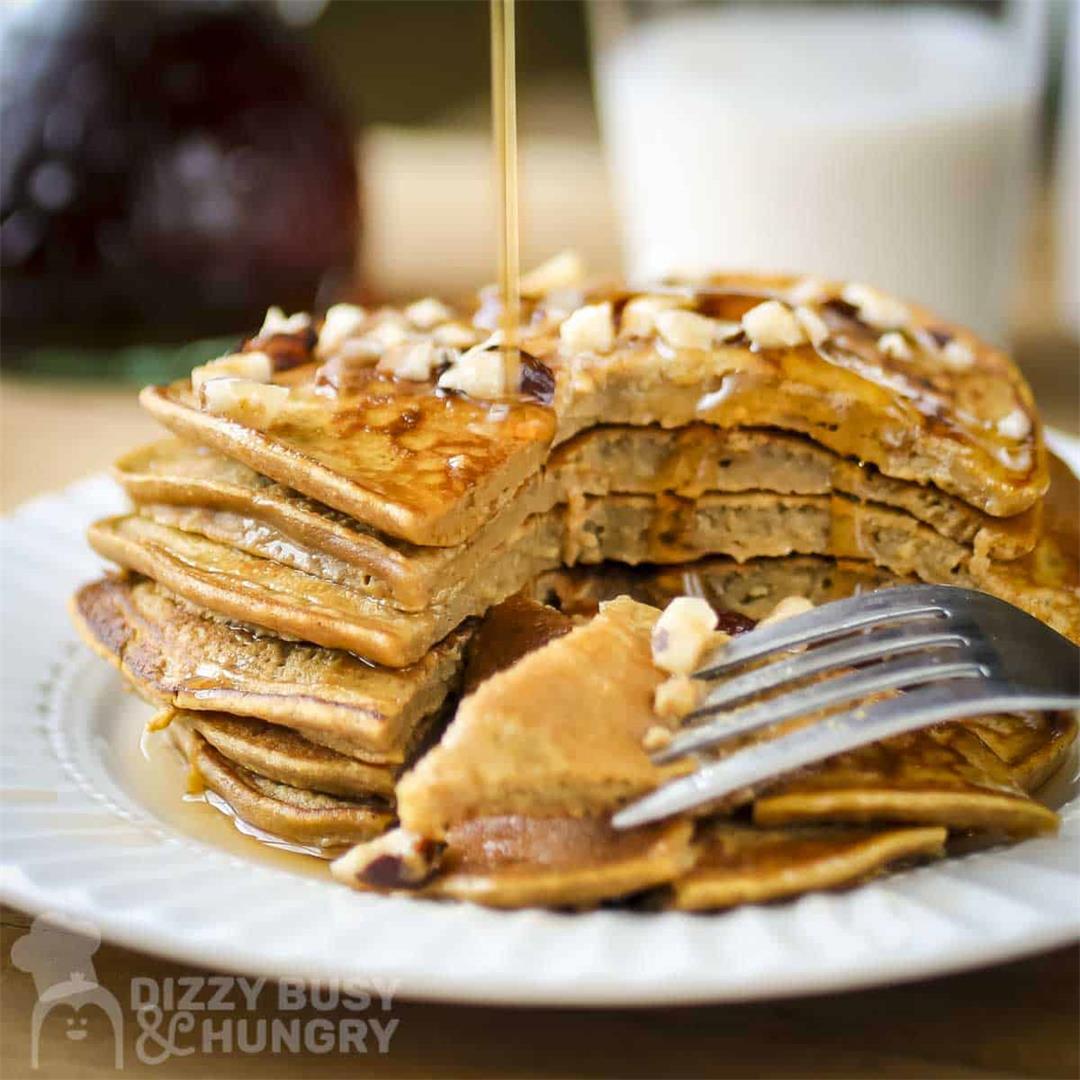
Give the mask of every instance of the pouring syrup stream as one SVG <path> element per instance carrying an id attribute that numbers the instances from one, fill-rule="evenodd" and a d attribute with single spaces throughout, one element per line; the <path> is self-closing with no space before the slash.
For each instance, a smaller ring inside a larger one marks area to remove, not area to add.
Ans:
<path id="1" fill-rule="evenodd" d="M 493 128 L 499 212 L 498 279 L 502 305 L 501 325 L 508 368 L 508 381 L 514 386 L 519 363 L 518 344 L 520 304 L 519 262 L 518 181 L 516 94 L 515 25 L 514 0 L 490 0 L 491 35 Z"/>

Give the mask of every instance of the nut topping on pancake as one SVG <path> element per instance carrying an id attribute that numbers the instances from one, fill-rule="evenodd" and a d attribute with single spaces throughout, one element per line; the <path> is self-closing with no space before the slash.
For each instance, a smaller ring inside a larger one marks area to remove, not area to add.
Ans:
<path id="1" fill-rule="evenodd" d="M 582 283 L 585 275 L 584 263 L 576 252 L 568 250 L 557 254 L 529 272 L 521 276 L 519 283 L 519 291 L 521 296 L 528 299 L 536 299 L 552 292 L 576 288 Z"/>
<path id="2" fill-rule="evenodd" d="M 283 310 L 276 306 L 271 306 L 267 311 L 261 328 L 255 339 L 261 339 L 281 335 L 290 335 L 303 333 L 311 327 L 311 316 L 306 313 L 296 313 L 290 316 L 286 316 Z"/>
<path id="3" fill-rule="evenodd" d="M 897 331 L 890 331 L 879 337 L 877 345 L 883 354 L 893 359 L 905 361 L 911 360 L 914 354 L 909 343 L 902 333 Z"/>
<path id="4" fill-rule="evenodd" d="M 491 339 L 473 348 L 459 357 L 438 379 L 439 389 L 456 390 L 482 400 L 491 400 L 506 396 L 508 385 L 507 363 L 502 351 L 499 347 L 490 347 Z"/>
<path id="5" fill-rule="evenodd" d="M 652 658 L 655 666 L 671 674 L 687 675 L 695 669 L 708 647 L 722 644 L 728 635 L 718 636 L 715 632 L 719 617 L 706 600 L 698 597 L 683 596 L 672 600 L 657 621 L 652 633 Z"/>
<path id="6" fill-rule="evenodd" d="M 410 304 L 404 311 L 405 318 L 414 326 L 422 330 L 430 330 L 442 323 L 449 321 L 453 316 L 453 312 L 444 304 L 436 298 L 428 297 Z"/>
<path id="7" fill-rule="evenodd" d="M 229 377 L 210 378 L 201 385 L 199 395 L 200 403 L 207 412 L 244 423 L 258 430 L 264 429 L 271 425 L 278 416 L 288 400 L 289 392 L 287 387 L 256 382 L 250 379 Z"/>
<path id="8" fill-rule="evenodd" d="M 564 348 L 575 352 L 596 353 L 608 353 L 613 349 L 615 337 L 613 310 L 610 301 L 598 304 L 586 305 L 573 312 L 560 326 L 560 337 Z"/>
<path id="9" fill-rule="evenodd" d="M 683 675 L 674 675 L 657 687 L 654 697 L 654 712 L 661 718 L 667 720 L 680 720 L 699 706 L 707 685 L 701 680 L 695 680 Z M 650 745 L 650 734 L 659 730 L 664 732 L 670 742 L 670 732 L 663 728 L 650 728 L 642 745 L 650 752 L 660 748 L 654 736 L 651 742 L 655 745 Z"/>
<path id="10" fill-rule="evenodd" d="M 365 844 L 355 847 L 330 865 L 331 872 L 336 879 L 348 885 L 363 885 L 383 889 L 399 889 L 414 888 L 421 885 L 430 878 L 437 868 L 442 845 L 398 827 Z"/>
<path id="11" fill-rule="evenodd" d="M 480 335 L 476 329 L 461 322 L 447 322 L 435 328 L 433 332 L 433 339 L 438 345 L 461 349 L 468 349 L 478 344 Z"/>
<path id="12" fill-rule="evenodd" d="M 660 313 L 689 305 L 690 300 L 687 296 L 669 295 L 645 295 L 630 299 L 623 308 L 620 321 L 620 333 L 626 337 L 649 338 L 657 331 L 656 319 Z"/>
<path id="13" fill-rule="evenodd" d="M 774 624 L 804 613 L 812 609 L 814 605 L 808 598 L 800 596 L 789 596 L 779 601 L 773 611 L 760 621 L 758 626 L 762 627 Z"/>
<path id="14" fill-rule="evenodd" d="M 975 366 L 975 355 L 970 346 L 963 342 L 954 339 L 947 342 L 941 352 L 941 358 L 945 367 L 954 372 L 969 371 Z"/>
<path id="15" fill-rule="evenodd" d="M 863 284 L 851 283 L 844 287 L 841 294 L 843 300 L 857 309 L 861 320 L 869 326 L 882 330 L 900 329 L 908 325 L 911 319 L 911 314 L 905 305 L 882 291 Z"/>
<path id="16" fill-rule="evenodd" d="M 793 347 L 804 343 L 807 339 L 804 329 L 790 308 L 776 300 L 768 300 L 756 306 L 744 314 L 742 321 L 743 330 L 753 345 L 759 348 L 774 348 Z"/>
<path id="17" fill-rule="evenodd" d="M 330 357 L 349 339 L 358 336 L 367 319 L 367 314 L 364 309 L 355 305 L 342 303 L 331 306 L 326 313 L 319 331 L 315 354 L 322 359 Z"/>
<path id="18" fill-rule="evenodd" d="M 817 311 L 808 306 L 802 305 L 795 308 L 795 316 L 811 343 L 815 346 L 821 346 L 830 336 L 830 330 L 827 324 Z"/>
<path id="19" fill-rule="evenodd" d="M 673 348 L 700 349 L 708 349 L 732 332 L 732 323 L 723 322 L 689 311 L 674 309 L 656 312 L 654 321 L 657 333 L 662 341 Z"/>
<path id="20" fill-rule="evenodd" d="M 1029 417 L 1023 410 L 1015 409 L 998 421 L 997 426 L 998 432 L 1006 438 L 1019 441 L 1024 438 L 1030 433 L 1032 425 Z"/>
<path id="21" fill-rule="evenodd" d="M 273 360 L 266 352 L 256 350 L 246 352 L 229 354 L 193 369 L 191 374 L 192 388 L 196 394 L 201 394 L 202 387 L 210 380 L 227 377 L 243 379 L 266 384 L 271 383 L 274 370 Z"/>
<path id="22" fill-rule="evenodd" d="M 376 366 L 377 371 L 402 379 L 419 382 L 429 381 L 437 368 L 452 364 L 457 360 L 459 355 L 456 350 L 437 347 L 431 339 L 423 339 L 392 346 L 383 353 Z"/>

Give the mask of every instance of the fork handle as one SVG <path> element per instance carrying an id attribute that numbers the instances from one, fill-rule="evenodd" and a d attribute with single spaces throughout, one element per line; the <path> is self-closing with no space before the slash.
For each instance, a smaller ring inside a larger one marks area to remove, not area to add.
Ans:
<path id="1" fill-rule="evenodd" d="M 1074 695 L 1027 691 L 996 680 L 964 680 L 923 687 L 867 707 L 859 706 L 782 736 L 744 748 L 685 777 L 668 783 L 617 813 L 612 822 L 618 829 L 644 824 L 712 802 L 741 789 L 882 739 L 920 729 L 945 721 L 998 712 L 1080 708 L 1080 699 Z"/>

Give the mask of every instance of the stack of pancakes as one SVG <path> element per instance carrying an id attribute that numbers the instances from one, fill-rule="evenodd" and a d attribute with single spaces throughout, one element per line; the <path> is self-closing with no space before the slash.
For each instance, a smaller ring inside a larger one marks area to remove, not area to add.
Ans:
<path id="1" fill-rule="evenodd" d="M 1049 462 L 1028 388 L 1010 360 L 964 331 L 870 289 L 799 279 L 720 277 L 642 294 L 610 289 L 586 294 L 554 272 L 531 278 L 520 354 L 501 347 L 490 301 L 466 320 L 433 301 L 374 312 L 339 306 L 320 323 L 272 312 L 258 335 L 181 383 L 144 390 L 142 404 L 176 436 L 124 456 L 115 470 L 135 510 L 92 526 L 90 543 L 125 572 L 85 587 L 75 598 L 75 616 L 91 644 L 116 662 L 137 691 L 167 709 L 161 718 L 202 780 L 244 820 L 269 833 L 329 852 L 385 833 L 464 722 L 480 697 L 514 674 L 514 700 L 547 683 L 544 658 L 572 649 L 554 668 L 563 673 L 602 664 L 576 656 L 589 626 L 641 638 L 658 602 L 689 576 L 722 607 L 755 619 L 790 593 L 822 599 L 911 577 L 983 588 L 1014 602 L 1075 639 L 1080 633 L 1072 477 Z M 621 884 L 530 893 L 528 873 L 504 903 L 593 902 L 672 880 L 713 861 L 803 867 L 807 886 L 853 879 L 895 858 L 940 848 L 946 826 L 973 828 L 972 816 L 905 818 L 888 799 L 856 829 L 844 813 L 814 821 L 825 836 L 762 835 L 745 825 L 682 823 L 679 844 L 662 829 L 663 874 L 606 873 L 602 799 L 540 813 L 549 777 L 536 777 L 510 812 L 494 797 L 462 820 L 408 831 L 409 841 L 455 851 L 447 829 L 473 828 L 476 851 L 515 850 L 517 821 L 532 838 L 514 864 L 561 866 L 543 821 L 562 821 L 560 843 L 595 878 Z M 613 583 L 654 603 L 610 609 L 556 641 L 521 648 L 492 680 L 476 681 L 488 654 L 514 633 L 501 606 L 499 636 L 484 632 L 486 614 L 522 590 L 567 605 L 612 596 Z M 1068 724 L 1033 717 L 989 724 L 1024 744 L 1011 761 L 969 724 L 963 733 L 987 752 L 964 781 L 982 790 L 1011 784 L 1012 834 L 1049 828 L 1054 818 L 1022 795 L 1040 753 L 1068 745 Z M 640 695 L 615 709 L 627 738 L 651 703 Z M 432 744 L 457 709 L 446 739 L 399 785 L 399 776 Z M 685 907 L 722 904 L 714 882 Z M 610 564 L 674 568 L 620 576 Z M 643 833 L 626 859 L 642 866 Z M 867 820 L 909 824 L 877 833 Z M 629 687 L 628 651 L 615 665 Z M 578 730 L 593 723 L 584 698 Z M 468 664 L 471 691 L 457 707 Z M 508 722 L 543 730 L 542 718 Z M 458 755 L 458 779 L 474 772 Z"/>

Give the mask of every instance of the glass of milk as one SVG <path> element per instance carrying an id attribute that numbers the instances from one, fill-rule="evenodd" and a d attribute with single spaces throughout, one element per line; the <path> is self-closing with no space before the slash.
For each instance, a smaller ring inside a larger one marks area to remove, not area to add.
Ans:
<path id="1" fill-rule="evenodd" d="M 644 281 L 675 272 L 715 269 L 787 270 L 866 281 L 928 305 L 996 340 L 1002 340 L 1032 174 L 1035 121 L 1043 74 L 1044 0 L 1023 0 L 989 9 L 977 5 L 708 3 L 595 0 L 592 9 L 597 95 L 630 276 Z"/>

